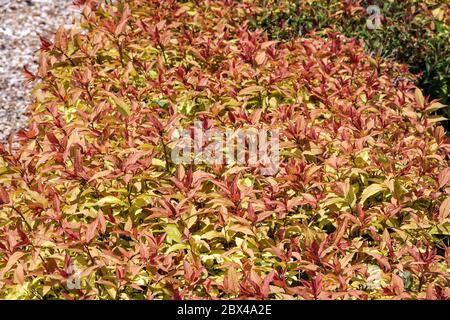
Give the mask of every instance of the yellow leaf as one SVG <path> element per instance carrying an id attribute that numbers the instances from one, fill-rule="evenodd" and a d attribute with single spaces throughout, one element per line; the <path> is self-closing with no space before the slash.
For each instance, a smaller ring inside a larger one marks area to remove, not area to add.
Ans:
<path id="1" fill-rule="evenodd" d="M 89 180 L 89 182 L 96 180 L 96 179 L 104 177 L 110 174 L 111 174 L 111 170 L 103 170 L 105 171 L 101 171 L 93 175 Z"/>
<path id="2" fill-rule="evenodd" d="M 438 110 L 444 107 L 445 107 L 445 105 L 441 103 L 437 102 L 435 102 L 433 103 L 425 109 L 425 111 L 430 112 L 430 113 L 434 111 Z"/>
<path id="3" fill-rule="evenodd" d="M 254 235 L 254 234 L 250 227 L 248 226 L 243 225 L 239 224 L 234 224 L 228 229 L 236 232 L 240 232 L 249 235 Z"/>
<path id="4" fill-rule="evenodd" d="M 29 189 L 27 191 L 30 196 L 35 202 L 40 204 L 44 206 L 45 208 L 48 207 L 48 203 L 47 199 L 37 192 Z"/>
<path id="5" fill-rule="evenodd" d="M 242 180 L 242 184 L 246 187 L 250 187 L 253 186 L 253 182 L 252 179 L 248 178 L 246 178 Z"/>
<path id="6" fill-rule="evenodd" d="M 258 52 L 255 58 L 255 60 L 258 65 L 262 65 L 264 62 L 266 58 L 266 54 L 265 51 L 262 51 Z"/>
<path id="7" fill-rule="evenodd" d="M 270 98 L 269 102 L 269 106 L 272 108 L 276 108 L 278 103 L 276 98 L 275 97 L 271 97 L 273 98 Z"/>
<path id="8" fill-rule="evenodd" d="M 125 232 L 126 231 L 130 231 L 132 228 L 132 221 L 130 217 L 128 217 L 128 219 L 124 227 Z"/>
<path id="9" fill-rule="evenodd" d="M 385 186 L 384 186 L 380 184 L 372 184 L 363 191 L 361 197 L 361 204 L 365 204 L 363 203 L 370 197 L 386 189 Z"/>
<path id="10" fill-rule="evenodd" d="M 450 221 L 445 222 L 445 223 L 438 225 L 431 229 L 429 233 L 433 235 L 434 234 L 446 235 L 450 235 Z"/>
<path id="11" fill-rule="evenodd" d="M 321 203 L 321 207 L 323 208 L 327 208 L 327 207 L 335 205 L 342 204 L 345 202 L 345 199 L 340 197 L 332 197 Z"/>
<path id="12" fill-rule="evenodd" d="M 148 194 L 142 194 L 134 199 L 133 202 L 133 206 L 137 208 L 142 208 L 150 204 L 153 199 L 153 196 Z"/>
<path id="13" fill-rule="evenodd" d="M 424 97 L 420 89 L 418 88 L 416 88 L 415 91 L 415 98 L 417 103 L 420 107 L 422 110 L 424 107 Z"/>
<path id="14" fill-rule="evenodd" d="M 111 96 L 112 104 L 114 104 L 117 109 L 121 114 L 125 116 L 129 116 L 131 115 L 131 111 L 130 108 L 126 102 L 122 99 L 115 96 Z"/>
<path id="15" fill-rule="evenodd" d="M 201 239 L 212 240 L 210 239 L 219 238 L 224 238 L 224 237 L 223 233 L 213 230 L 211 231 L 209 231 L 201 235 Z"/>
<path id="16" fill-rule="evenodd" d="M 107 196 L 99 200 L 96 204 L 98 206 L 102 206 L 114 204 L 119 204 L 123 205 L 125 204 L 123 201 L 118 198 L 114 196 Z"/>
<path id="17" fill-rule="evenodd" d="M 182 235 L 176 224 L 168 224 L 165 229 L 165 230 L 167 234 L 167 241 L 171 244 L 173 241 L 177 243 L 181 243 L 182 241 Z"/>
<path id="18" fill-rule="evenodd" d="M 239 93 L 239 95 L 245 96 L 246 95 L 253 95 L 253 94 L 261 91 L 265 88 L 264 87 L 256 85 L 252 86 L 250 86 L 241 90 Z"/>
<path id="19" fill-rule="evenodd" d="M 166 162 L 156 158 L 153 158 L 152 161 L 152 165 L 157 166 L 165 167 L 166 166 Z"/>
<path id="20" fill-rule="evenodd" d="M 169 247 L 165 254 L 167 254 L 171 252 L 187 249 L 189 249 L 189 246 L 186 244 L 182 243 L 178 243 Z"/>
<path id="21" fill-rule="evenodd" d="M 437 19 L 437 20 L 442 21 L 444 20 L 445 14 L 444 9 L 441 7 L 439 7 L 433 10 L 432 11 L 433 16 Z"/>
<path id="22" fill-rule="evenodd" d="M 433 123 L 440 122 L 448 120 L 446 117 L 442 116 L 436 116 L 434 117 L 430 117 L 426 120 L 430 123 Z"/>

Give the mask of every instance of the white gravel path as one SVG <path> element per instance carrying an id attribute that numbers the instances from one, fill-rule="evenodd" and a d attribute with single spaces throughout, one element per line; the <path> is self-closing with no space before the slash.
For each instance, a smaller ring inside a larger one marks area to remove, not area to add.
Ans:
<path id="1" fill-rule="evenodd" d="M 78 8 L 72 5 L 72 0 L 0 0 L 0 143 L 5 141 L 12 132 L 25 125 L 26 120 L 23 114 L 30 100 L 30 87 L 25 84 L 21 72 L 23 66 L 27 65 L 30 70 L 35 70 L 37 62 L 36 51 L 40 46 L 39 36 L 43 35 L 52 38 L 52 34 L 61 24 L 70 27 L 78 17 Z"/>

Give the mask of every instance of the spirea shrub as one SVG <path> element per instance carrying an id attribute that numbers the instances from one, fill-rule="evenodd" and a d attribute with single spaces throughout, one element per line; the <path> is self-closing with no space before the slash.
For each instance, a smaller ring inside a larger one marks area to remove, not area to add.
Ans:
<path id="1" fill-rule="evenodd" d="M 37 81 L 28 128 L 17 135 L 18 148 L 4 145 L 0 150 L 0 298 L 72 299 L 449 299 L 450 169 L 448 164 L 450 143 L 433 112 L 443 105 L 424 98 L 420 90 L 408 81 L 393 78 L 401 68 L 366 55 L 361 43 L 330 32 L 328 40 L 316 37 L 293 39 L 285 44 L 270 40 L 261 30 L 249 31 L 246 19 L 256 14 L 253 1 L 152 1 L 134 0 L 107 5 L 85 0 L 80 31 L 59 29 L 53 40 L 42 39 L 38 72 L 24 71 L 30 80 Z M 262 175 L 262 162 L 255 165 L 226 163 L 175 164 L 171 155 L 178 141 L 176 133 L 180 128 L 192 132 L 196 121 L 204 128 L 279 130 L 279 161 L 275 175 Z"/>

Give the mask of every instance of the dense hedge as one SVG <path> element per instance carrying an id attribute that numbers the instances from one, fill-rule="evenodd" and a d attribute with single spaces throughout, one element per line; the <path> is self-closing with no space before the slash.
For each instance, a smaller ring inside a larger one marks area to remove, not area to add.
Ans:
<path id="1" fill-rule="evenodd" d="M 172 299 L 183 298 L 337 299 L 450 298 L 449 283 L 450 143 L 433 112 L 442 105 L 424 98 L 420 90 L 408 81 L 395 79 L 393 74 L 407 71 L 364 53 L 363 44 L 332 33 L 326 41 L 319 37 L 294 39 L 286 43 L 271 42 L 262 31 L 249 32 L 247 18 L 259 13 L 252 1 L 197 1 L 193 2 L 133 0 L 122 4 L 102 6 L 90 0 L 84 10 L 83 31 L 60 29 L 52 41 L 43 38 L 38 73 L 25 72 L 30 79 L 38 79 L 28 127 L 17 136 L 19 146 L 15 151 L 7 146 L 0 147 L 0 298 Z M 174 129 L 191 127 L 199 119 L 205 128 L 264 128 L 281 130 L 280 172 L 273 176 L 263 176 L 258 165 L 175 165 L 169 157 Z M 79 289 L 67 285 L 78 269 L 81 281 Z"/>
<path id="2" fill-rule="evenodd" d="M 354 37 L 365 40 L 366 52 L 402 63 L 408 64 L 412 73 L 421 75 L 418 81 L 418 86 L 422 88 L 425 93 L 447 105 L 450 105 L 450 7 L 445 1 L 437 0 L 422 1 L 418 0 L 385 1 L 369 0 L 356 1 L 326 0 L 314 0 L 310 1 L 296 0 L 259 0 L 260 8 L 252 20 L 252 27 L 264 28 L 272 38 L 284 40 L 314 31 L 320 34 L 327 29 L 333 29 L 342 33 L 348 37 Z M 367 20 L 375 24 L 375 12 L 369 10 L 374 4 L 380 8 L 380 26 L 376 29 L 372 29 L 367 26 Z M 446 108 L 443 113 L 448 119 L 450 116 L 450 108 Z M 447 122 L 445 127 L 450 128 Z"/>

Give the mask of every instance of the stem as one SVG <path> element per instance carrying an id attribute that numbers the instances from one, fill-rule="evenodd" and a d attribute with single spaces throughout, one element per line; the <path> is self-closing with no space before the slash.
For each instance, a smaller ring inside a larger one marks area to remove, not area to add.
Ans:
<path id="1" fill-rule="evenodd" d="M 91 107 L 94 107 L 94 102 L 93 97 L 89 89 L 89 84 L 86 84 L 85 87 L 85 91 L 87 92 L 90 102 Z"/>
<path id="2" fill-rule="evenodd" d="M 130 208 L 132 205 L 131 193 L 132 189 L 131 191 L 132 188 L 129 182 L 127 185 L 127 198 Z"/>
<path id="3" fill-rule="evenodd" d="M 16 208 L 13 206 L 12 205 L 12 209 L 18 213 L 23 221 L 27 227 L 29 232 L 32 232 L 32 228 L 31 226 L 20 211 Z"/>
<path id="4" fill-rule="evenodd" d="M 162 45 L 160 41 L 158 41 L 158 45 L 159 45 L 162 52 L 163 58 L 166 66 L 168 66 L 168 63 L 167 58 L 165 53 L 165 49 L 163 45 Z"/>
<path id="5" fill-rule="evenodd" d="M 165 163 L 166 171 L 168 172 L 170 171 L 169 160 L 168 156 L 167 147 L 165 143 L 164 142 L 162 134 L 160 137 L 164 152 Z"/>
<path id="6" fill-rule="evenodd" d="M 419 280 L 419 286 L 418 291 L 420 292 L 422 288 L 424 280 L 424 273 L 422 272 L 420 277 Z"/>
<path id="7" fill-rule="evenodd" d="M 120 60 L 122 67 L 125 67 L 124 60 L 123 50 L 121 45 L 118 39 L 115 43 L 118 48 L 120 59 Z"/>
<path id="8" fill-rule="evenodd" d="M 72 59 L 66 54 L 68 53 L 66 53 L 62 51 L 61 51 L 65 57 L 69 60 L 72 65 L 72 66 L 76 66 L 76 65 Z"/>

